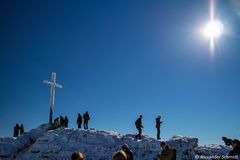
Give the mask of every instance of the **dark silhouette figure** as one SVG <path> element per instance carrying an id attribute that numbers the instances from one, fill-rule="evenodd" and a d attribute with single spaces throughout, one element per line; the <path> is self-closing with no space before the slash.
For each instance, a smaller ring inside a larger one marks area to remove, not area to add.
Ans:
<path id="1" fill-rule="evenodd" d="M 224 140 L 225 145 L 230 146 L 232 142 L 232 139 L 230 139 L 226 137 L 222 137 L 223 142 Z"/>
<path id="2" fill-rule="evenodd" d="M 64 121 L 64 125 L 67 129 L 68 128 L 68 124 L 69 120 L 68 120 L 67 116 L 65 116 Z"/>
<path id="3" fill-rule="evenodd" d="M 157 134 L 157 138 L 158 140 L 161 139 L 160 136 L 160 128 L 162 123 L 161 118 L 161 116 L 159 116 L 155 119 L 156 121 Z"/>
<path id="4" fill-rule="evenodd" d="M 231 144 L 233 148 L 229 153 L 229 156 L 240 156 L 240 141 L 236 139 L 232 140 L 232 143 Z"/>
<path id="5" fill-rule="evenodd" d="M 20 135 L 23 135 L 24 131 L 24 127 L 23 124 L 21 124 L 19 129 L 20 133 Z"/>
<path id="6" fill-rule="evenodd" d="M 142 120 L 143 116 L 141 114 L 138 119 L 135 121 L 135 125 L 138 131 L 138 133 L 135 138 L 140 140 L 142 135 L 142 128 L 143 128 L 142 124 Z"/>
<path id="7" fill-rule="evenodd" d="M 88 111 L 83 115 L 84 123 L 84 129 L 88 129 L 88 122 L 90 119 L 90 117 Z"/>
<path id="8" fill-rule="evenodd" d="M 134 160 L 133 155 L 133 153 L 129 148 L 127 144 L 125 144 L 122 146 L 122 150 L 126 153 L 127 157 L 127 160 Z"/>
<path id="9" fill-rule="evenodd" d="M 19 127 L 20 129 L 19 124 L 16 124 L 14 128 L 14 132 L 13 137 L 18 137 L 19 133 Z"/>
<path id="10" fill-rule="evenodd" d="M 80 113 L 78 113 L 77 123 L 78 125 L 78 129 L 80 129 L 82 124 L 82 117 Z"/>
<path id="11" fill-rule="evenodd" d="M 60 127 L 63 128 L 64 128 L 65 124 L 64 126 L 64 119 L 61 115 L 60 117 Z"/>
<path id="12" fill-rule="evenodd" d="M 59 128 L 59 117 L 58 117 L 54 119 L 54 124 L 53 128 L 55 129 Z"/>

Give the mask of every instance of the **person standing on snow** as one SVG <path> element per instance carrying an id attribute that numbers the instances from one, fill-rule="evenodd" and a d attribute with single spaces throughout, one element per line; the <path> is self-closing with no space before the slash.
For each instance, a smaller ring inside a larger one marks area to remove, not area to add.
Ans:
<path id="1" fill-rule="evenodd" d="M 14 132 L 13 137 L 18 137 L 19 133 L 19 128 L 20 130 L 19 124 L 17 123 L 14 128 Z"/>
<path id="2" fill-rule="evenodd" d="M 19 128 L 20 135 L 23 135 L 24 131 L 24 127 L 22 123 Z"/>
<path id="3" fill-rule="evenodd" d="M 141 140 L 142 132 L 142 128 L 144 128 L 142 124 L 142 120 L 143 116 L 141 114 L 138 119 L 135 121 L 135 125 L 138 131 L 138 133 L 135 138 Z"/>
<path id="4" fill-rule="evenodd" d="M 82 124 L 82 117 L 80 113 L 78 113 L 77 123 L 78 125 L 78 129 L 80 129 Z"/>
<path id="5" fill-rule="evenodd" d="M 90 119 L 90 117 L 88 111 L 83 115 L 84 123 L 84 129 L 88 129 L 88 122 Z"/>
<path id="6" fill-rule="evenodd" d="M 161 139 L 160 136 L 160 128 L 162 123 L 161 118 L 161 116 L 159 116 L 155 119 L 156 121 L 157 135 L 157 140 Z"/>

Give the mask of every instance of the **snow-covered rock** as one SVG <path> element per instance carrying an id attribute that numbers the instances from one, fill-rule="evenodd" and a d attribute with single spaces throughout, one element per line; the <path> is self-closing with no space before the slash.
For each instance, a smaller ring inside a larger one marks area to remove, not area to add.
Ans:
<path id="1" fill-rule="evenodd" d="M 142 136 L 142 140 L 136 140 L 134 134 L 120 135 L 119 133 L 111 131 L 101 131 L 93 129 L 88 130 L 74 129 L 62 129 L 48 130 L 50 125 L 41 125 L 41 126 L 17 138 L 8 137 L 6 138 L 0 138 L 0 160 L 10 160 L 14 159 L 19 160 L 25 160 L 29 159 L 34 160 L 69 160 L 73 152 L 80 151 L 86 155 L 86 160 L 110 160 L 113 153 L 121 148 L 122 145 L 126 143 L 130 148 L 133 151 L 135 160 L 153 160 L 156 155 L 161 151 L 159 141 L 154 138 L 144 135 Z M 179 160 L 188 160 L 195 159 L 195 155 L 213 155 L 217 154 L 222 155 L 227 155 L 230 149 L 231 148 L 218 145 L 214 145 L 198 146 L 198 139 L 189 137 L 175 136 L 170 139 L 167 142 L 171 147 L 176 148 Z"/>
<path id="2" fill-rule="evenodd" d="M 36 141 L 39 137 L 43 136 L 44 132 L 45 134 L 49 128 L 49 125 L 47 124 L 43 124 L 36 129 L 32 129 L 32 130 L 17 138 L 14 137 L 0 138 L 0 159 L 3 158 L 13 159 L 14 158 L 21 152 Z"/>
<path id="3" fill-rule="evenodd" d="M 198 147 L 198 139 L 196 138 L 187 137 L 181 136 L 177 135 L 179 136 L 174 136 L 166 142 L 171 146 L 171 147 L 176 149 L 177 150 L 178 158 L 180 159 L 184 159 L 182 160 L 186 159 L 187 160 L 194 159 L 194 154 L 195 156 L 194 149 L 194 148 Z"/>
<path id="4" fill-rule="evenodd" d="M 134 139 L 134 135 L 128 135 L 122 136 L 118 133 L 110 131 L 100 131 L 92 129 L 88 130 L 70 129 L 57 129 L 55 130 L 49 131 L 43 136 L 38 139 L 25 153 L 20 156 L 16 157 L 17 160 L 28 159 L 40 160 L 41 159 L 69 159 L 69 158 L 73 152 L 78 151 L 85 152 L 87 160 L 109 160 L 114 152 L 120 149 L 123 144 L 127 143 L 134 153 L 136 159 L 146 160 L 153 159 L 160 150 L 159 142 L 153 138 L 147 136 L 143 136 L 142 140 L 138 141 Z"/>
<path id="5" fill-rule="evenodd" d="M 205 160 L 210 159 L 211 156 L 213 156 L 212 158 L 216 157 L 217 160 L 218 156 L 221 156 L 228 155 L 229 151 L 233 148 L 230 147 L 216 144 L 207 144 L 209 145 L 200 146 L 196 148 L 195 149 L 195 156 L 200 158 L 200 156 L 202 160 Z"/>

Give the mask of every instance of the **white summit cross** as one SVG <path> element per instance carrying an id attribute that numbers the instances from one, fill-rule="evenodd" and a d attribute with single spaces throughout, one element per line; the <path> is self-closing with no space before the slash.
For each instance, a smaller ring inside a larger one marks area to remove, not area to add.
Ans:
<path id="1" fill-rule="evenodd" d="M 45 80 L 44 79 L 43 83 L 50 85 L 51 89 L 50 94 L 50 112 L 49 119 L 49 123 L 52 123 L 52 119 L 53 111 L 54 103 L 55 91 L 55 87 L 62 88 L 63 86 L 59 84 L 56 83 L 56 73 L 52 72 L 51 77 L 51 81 Z"/>

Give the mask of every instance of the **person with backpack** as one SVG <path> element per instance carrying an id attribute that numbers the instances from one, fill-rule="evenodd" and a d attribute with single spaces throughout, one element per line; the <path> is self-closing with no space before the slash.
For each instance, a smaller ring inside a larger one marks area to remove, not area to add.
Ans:
<path id="1" fill-rule="evenodd" d="M 160 136 L 160 128 L 162 123 L 161 118 L 161 116 L 159 116 L 154 120 L 156 120 L 156 124 L 157 134 L 157 140 L 161 139 Z"/>
<path id="2" fill-rule="evenodd" d="M 82 121 L 82 117 L 80 113 L 78 113 L 77 123 L 78 127 L 78 129 L 81 129 Z"/>
<path id="3" fill-rule="evenodd" d="M 135 125 L 138 131 L 138 134 L 134 137 L 137 139 L 141 140 L 142 132 L 142 128 L 144 128 L 142 124 L 142 120 L 143 116 L 141 114 L 138 119 L 135 121 Z"/>
<path id="4" fill-rule="evenodd" d="M 83 115 L 84 123 L 84 129 L 88 129 L 88 122 L 90 119 L 90 117 L 88 111 L 84 113 L 86 114 Z"/>

